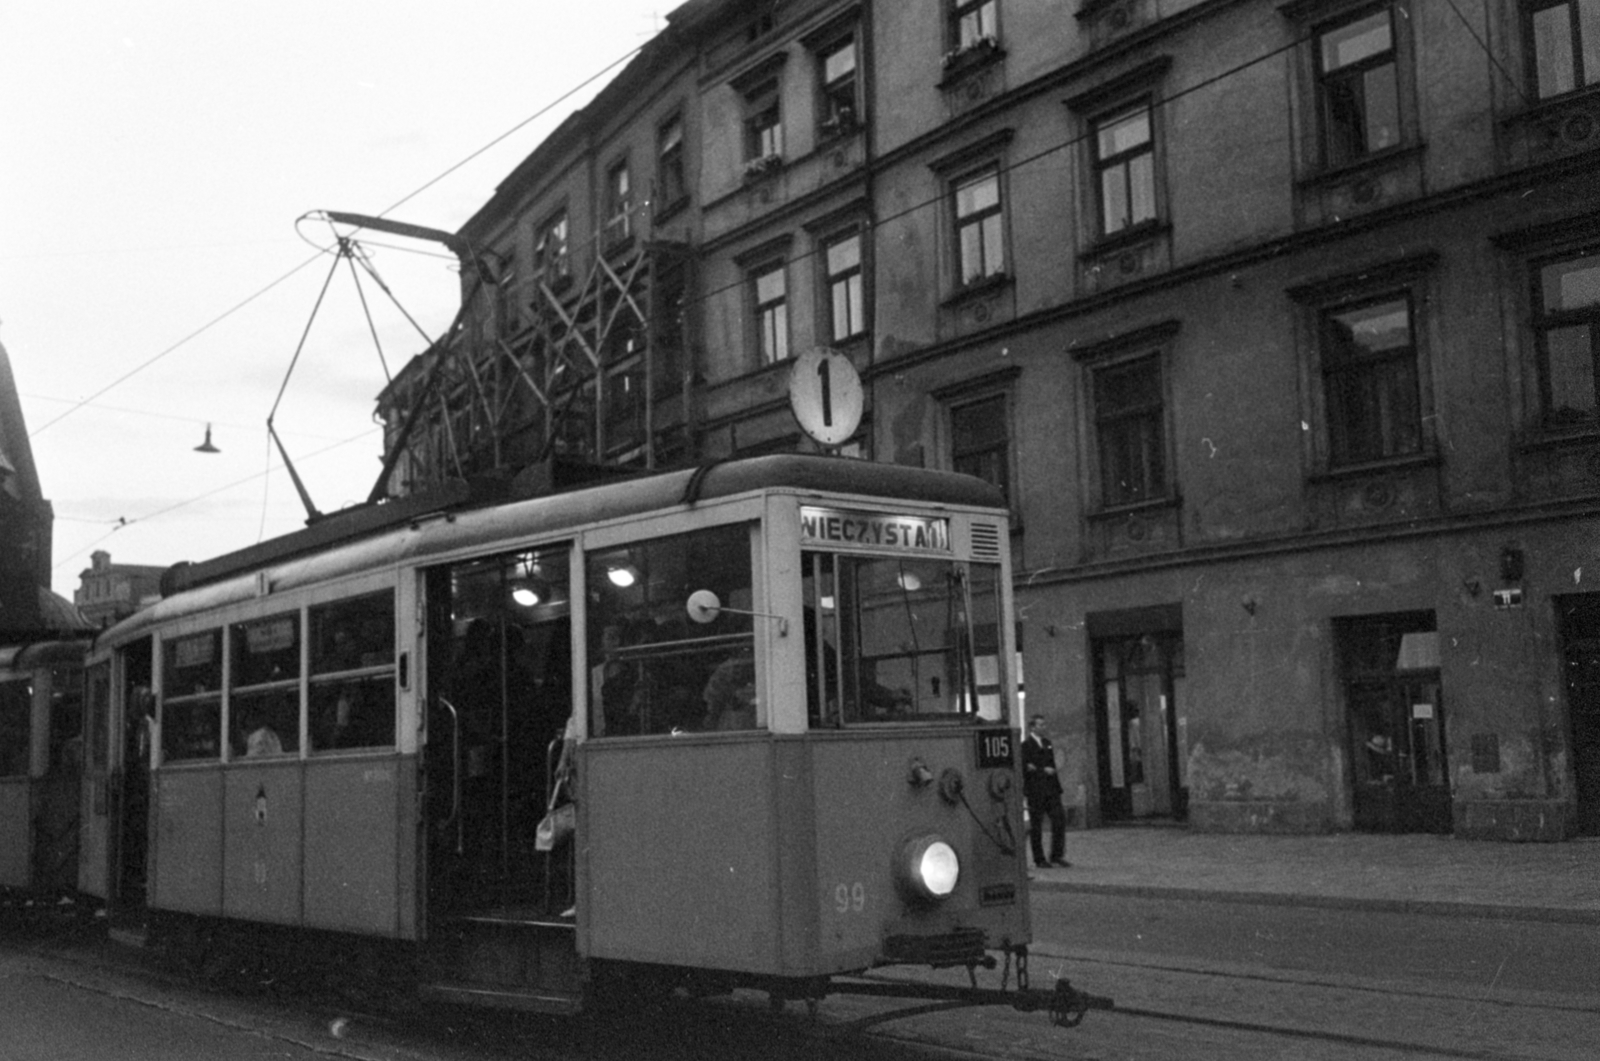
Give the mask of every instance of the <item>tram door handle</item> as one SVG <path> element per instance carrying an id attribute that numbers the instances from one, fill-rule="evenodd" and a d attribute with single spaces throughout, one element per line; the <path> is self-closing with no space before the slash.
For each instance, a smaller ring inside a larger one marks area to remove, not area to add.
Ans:
<path id="1" fill-rule="evenodd" d="M 459 711 L 445 697 L 439 696 L 439 703 L 450 712 L 452 723 L 452 808 L 445 824 L 455 823 L 457 835 L 456 854 L 460 855 L 464 853 L 464 824 L 460 818 L 461 798 L 461 752 Z"/>

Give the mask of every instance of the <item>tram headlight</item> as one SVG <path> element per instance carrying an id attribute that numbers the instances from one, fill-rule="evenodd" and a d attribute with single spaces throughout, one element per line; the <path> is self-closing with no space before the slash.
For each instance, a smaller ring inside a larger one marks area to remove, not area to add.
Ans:
<path id="1" fill-rule="evenodd" d="M 946 898 L 954 891 L 960 876 L 960 860 L 952 846 L 934 833 L 914 837 L 901 845 L 896 868 L 897 883 L 908 899 L 924 903 L 938 902 Z"/>

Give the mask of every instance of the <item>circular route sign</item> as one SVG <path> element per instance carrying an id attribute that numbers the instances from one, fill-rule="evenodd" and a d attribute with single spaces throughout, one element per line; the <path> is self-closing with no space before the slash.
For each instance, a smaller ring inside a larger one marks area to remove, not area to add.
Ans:
<path id="1" fill-rule="evenodd" d="M 864 407 L 863 385 L 851 361 L 844 355 L 832 349 L 820 347 L 806 351 L 795 360 L 790 375 L 790 405 L 797 422 L 807 435 L 823 445 L 834 446 L 847 441 L 859 427 Z"/>

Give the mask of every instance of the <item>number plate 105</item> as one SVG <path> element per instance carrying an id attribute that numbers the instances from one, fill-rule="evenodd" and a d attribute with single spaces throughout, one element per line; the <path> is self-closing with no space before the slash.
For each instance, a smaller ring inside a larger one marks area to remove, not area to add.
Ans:
<path id="1" fill-rule="evenodd" d="M 985 729 L 976 732 L 978 768 L 1011 767 L 1014 762 L 1014 737 L 1012 731 L 1005 729 Z"/>

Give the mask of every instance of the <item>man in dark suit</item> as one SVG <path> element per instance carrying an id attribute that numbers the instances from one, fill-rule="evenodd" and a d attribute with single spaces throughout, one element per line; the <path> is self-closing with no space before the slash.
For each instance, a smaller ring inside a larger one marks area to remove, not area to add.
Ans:
<path id="1" fill-rule="evenodd" d="M 1051 865 L 1065 867 L 1070 864 L 1063 857 L 1066 817 L 1061 797 L 1063 789 L 1058 776 L 1052 743 L 1046 734 L 1044 716 L 1035 715 L 1031 718 L 1029 735 L 1023 744 L 1024 794 L 1027 801 L 1031 825 L 1030 834 L 1032 856 L 1036 867 Z M 1051 857 L 1046 861 L 1042 840 L 1042 827 L 1047 816 L 1051 823 Z"/>

